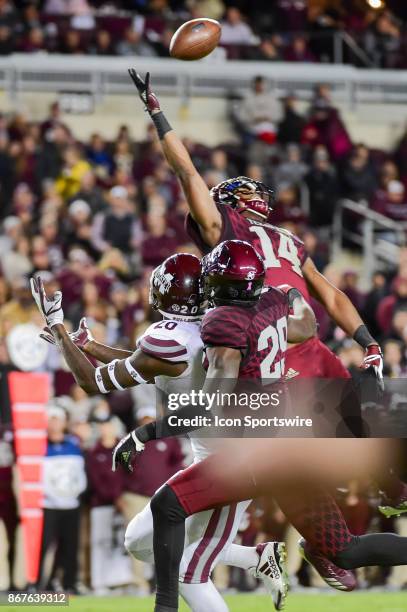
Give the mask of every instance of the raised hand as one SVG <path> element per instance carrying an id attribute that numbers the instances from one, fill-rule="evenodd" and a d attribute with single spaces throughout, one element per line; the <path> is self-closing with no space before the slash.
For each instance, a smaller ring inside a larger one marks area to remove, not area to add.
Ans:
<path id="1" fill-rule="evenodd" d="M 80 321 L 79 328 L 75 331 L 70 333 L 69 335 L 72 341 L 77 346 L 82 349 L 85 349 L 88 343 L 92 342 L 94 339 L 88 327 L 87 322 L 84 316 Z M 56 341 L 54 337 L 50 328 L 45 327 L 43 331 L 40 335 L 41 338 L 47 342 L 55 345 Z"/>
<path id="2" fill-rule="evenodd" d="M 55 325 L 64 323 L 64 315 L 62 307 L 62 291 L 56 291 L 52 297 L 47 297 L 41 277 L 37 276 L 30 279 L 31 292 L 39 310 L 43 317 L 48 327 L 51 328 Z"/>
<path id="3" fill-rule="evenodd" d="M 148 71 L 146 74 L 145 80 L 143 80 L 139 73 L 136 72 L 136 70 L 131 68 L 128 71 L 131 78 L 138 91 L 140 98 L 145 106 L 147 112 L 151 115 L 161 111 L 160 106 L 157 96 L 152 92 L 150 84 L 150 74 Z"/>

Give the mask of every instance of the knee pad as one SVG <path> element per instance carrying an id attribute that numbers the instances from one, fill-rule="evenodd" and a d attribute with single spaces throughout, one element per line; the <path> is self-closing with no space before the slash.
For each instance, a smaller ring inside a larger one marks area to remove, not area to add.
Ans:
<path id="1" fill-rule="evenodd" d="M 150 504 L 153 518 L 164 518 L 169 521 L 175 523 L 185 521 L 187 514 L 180 503 L 174 491 L 168 485 L 164 485 L 153 496 Z"/>

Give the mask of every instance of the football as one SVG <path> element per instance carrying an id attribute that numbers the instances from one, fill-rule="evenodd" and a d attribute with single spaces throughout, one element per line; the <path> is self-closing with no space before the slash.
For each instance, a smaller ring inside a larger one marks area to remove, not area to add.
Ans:
<path id="1" fill-rule="evenodd" d="M 169 49 L 171 57 L 186 61 L 191 61 L 200 59 L 208 55 L 215 49 L 219 42 L 221 34 L 221 27 L 218 21 L 206 18 L 191 20 L 183 24 L 174 34 L 171 40 Z"/>

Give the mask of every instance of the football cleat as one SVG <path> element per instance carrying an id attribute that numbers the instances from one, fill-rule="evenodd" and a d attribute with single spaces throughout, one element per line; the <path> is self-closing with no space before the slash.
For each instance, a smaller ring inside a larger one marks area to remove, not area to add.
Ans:
<path id="1" fill-rule="evenodd" d="M 287 595 L 289 583 L 286 565 L 287 554 L 285 544 L 280 542 L 269 542 L 257 544 L 256 551 L 259 556 L 259 561 L 257 566 L 253 572 L 253 576 L 262 581 L 267 591 L 271 595 L 274 604 L 275 610 L 283 610 Z"/>
<path id="2" fill-rule="evenodd" d="M 317 553 L 312 552 L 306 541 L 303 538 L 299 540 L 299 550 L 302 557 L 313 566 L 323 579 L 329 586 L 341 591 L 351 591 L 355 589 L 357 585 L 356 577 L 353 571 L 343 569 L 339 567 L 327 558 Z"/>
<path id="3" fill-rule="evenodd" d="M 398 517 L 402 514 L 407 513 L 407 499 L 397 504 L 393 505 L 386 505 L 378 507 L 380 512 L 387 518 Z"/>

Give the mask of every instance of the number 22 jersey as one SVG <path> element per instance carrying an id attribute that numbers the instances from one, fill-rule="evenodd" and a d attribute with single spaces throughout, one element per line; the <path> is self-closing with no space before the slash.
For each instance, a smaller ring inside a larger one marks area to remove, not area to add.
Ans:
<path id="1" fill-rule="evenodd" d="M 228 205 L 222 204 L 216 204 L 222 218 L 222 230 L 220 241 L 235 239 L 249 242 L 263 258 L 266 269 L 266 286 L 277 286 L 283 284 L 287 284 L 298 289 L 307 301 L 309 301 L 309 292 L 302 271 L 302 267 L 308 256 L 303 243 L 300 239 L 290 232 L 267 223 L 246 218 Z M 188 213 L 186 220 L 186 227 L 188 234 L 201 251 L 206 254 L 212 250 L 203 240 L 199 230 L 199 226 Z"/>

